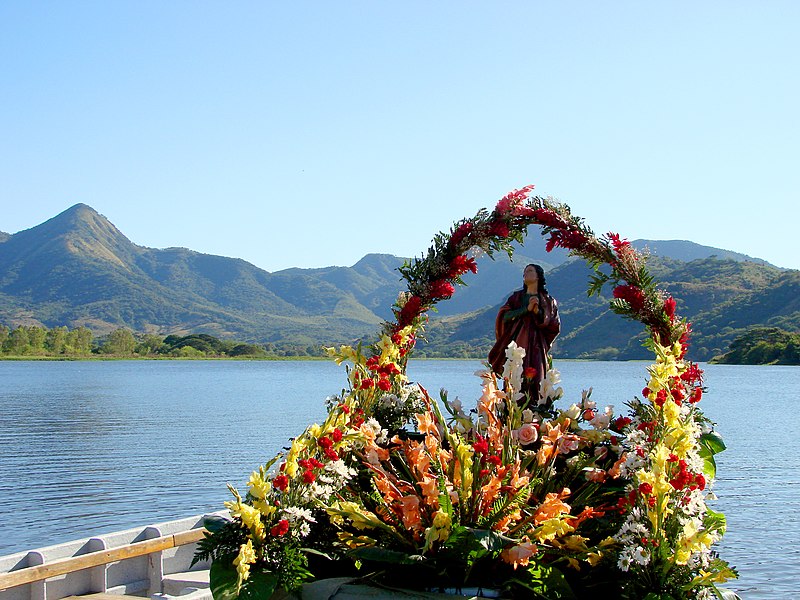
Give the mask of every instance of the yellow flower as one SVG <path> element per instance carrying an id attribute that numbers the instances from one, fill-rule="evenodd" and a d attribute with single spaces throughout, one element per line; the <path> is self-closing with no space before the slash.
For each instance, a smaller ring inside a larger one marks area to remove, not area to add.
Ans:
<path id="1" fill-rule="evenodd" d="M 346 518 L 359 530 L 383 527 L 384 525 L 374 513 L 362 508 L 357 503 L 346 501 L 342 501 L 326 509 L 331 518 L 332 522 L 339 525 L 343 524 L 343 519 Z"/>
<path id="2" fill-rule="evenodd" d="M 257 499 L 264 499 L 271 489 L 271 483 L 265 480 L 259 471 L 253 471 L 247 484 L 250 489 L 250 494 Z"/>
<path id="3" fill-rule="evenodd" d="M 248 540 L 245 544 L 241 545 L 239 553 L 232 563 L 236 566 L 238 576 L 237 585 L 237 594 L 245 580 L 249 579 L 250 564 L 256 563 L 256 556 L 252 545 L 252 541 Z"/>
<path id="4" fill-rule="evenodd" d="M 595 567 L 602 559 L 602 553 L 600 552 L 596 553 L 594 552 L 590 552 L 587 554 L 586 561 L 591 565 L 589 566 Z"/>
<path id="5" fill-rule="evenodd" d="M 534 537 L 541 542 L 554 539 L 565 535 L 574 531 L 573 527 L 563 519 L 556 517 L 544 521 L 534 532 Z"/>

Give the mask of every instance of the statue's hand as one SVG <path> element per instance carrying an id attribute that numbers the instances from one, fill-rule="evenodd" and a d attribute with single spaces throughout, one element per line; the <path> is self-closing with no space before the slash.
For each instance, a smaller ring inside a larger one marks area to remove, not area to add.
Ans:
<path id="1" fill-rule="evenodd" d="M 538 298 L 534 296 L 530 298 L 528 305 L 528 311 L 530 312 L 534 312 L 534 313 L 538 312 L 539 304 Z"/>

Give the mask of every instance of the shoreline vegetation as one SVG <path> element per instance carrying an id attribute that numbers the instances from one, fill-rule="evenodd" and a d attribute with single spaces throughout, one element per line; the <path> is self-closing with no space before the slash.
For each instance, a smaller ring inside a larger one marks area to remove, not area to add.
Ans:
<path id="1" fill-rule="evenodd" d="M 139 360 L 326 360 L 326 355 L 322 346 L 299 342 L 270 342 L 261 344 L 221 339 L 208 334 L 169 335 L 164 337 L 153 334 L 136 333 L 126 328 L 119 328 L 104 336 L 95 337 L 91 330 L 83 326 L 72 329 L 63 326 L 51 328 L 36 326 L 19 326 L 13 329 L 0 324 L 0 360 L 17 361 Z M 726 353 L 713 358 L 708 362 L 722 364 L 776 365 L 800 365 L 800 334 L 772 327 L 768 328 L 753 328 L 734 340 Z M 414 359 L 485 359 L 489 348 L 475 347 L 459 347 L 457 352 L 444 352 L 435 344 L 427 348 L 421 343 Z M 555 353 L 554 358 L 568 361 Z"/>

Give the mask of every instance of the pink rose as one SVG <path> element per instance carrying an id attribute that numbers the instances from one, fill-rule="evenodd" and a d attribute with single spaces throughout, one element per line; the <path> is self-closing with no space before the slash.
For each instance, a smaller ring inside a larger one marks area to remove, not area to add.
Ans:
<path id="1" fill-rule="evenodd" d="M 525 423 L 519 428 L 517 432 L 519 441 L 521 445 L 528 445 L 534 443 L 538 438 L 538 432 L 532 423 Z"/>

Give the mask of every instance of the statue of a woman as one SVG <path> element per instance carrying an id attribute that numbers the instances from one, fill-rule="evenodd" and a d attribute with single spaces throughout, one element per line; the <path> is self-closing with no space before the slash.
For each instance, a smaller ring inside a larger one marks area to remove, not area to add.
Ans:
<path id="1" fill-rule="evenodd" d="M 496 342 L 489 354 L 489 362 L 494 372 L 501 376 L 506 359 L 506 349 L 512 341 L 525 350 L 524 367 L 523 392 L 529 394 L 534 408 L 538 401 L 540 384 L 548 368 L 549 351 L 554 340 L 560 331 L 560 322 L 556 300 L 548 293 L 543 269 L 538 264 L 528 264 L 523 272 L 523 288 L 514 292 L 500 309 L 496 319 Z"/>

